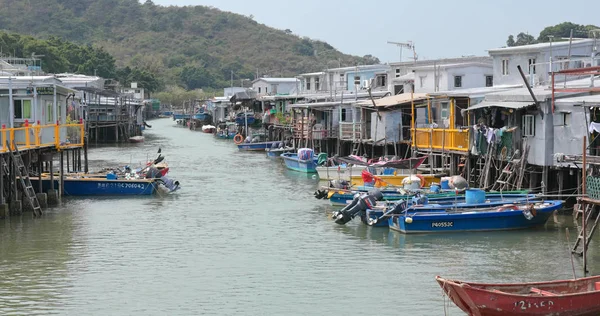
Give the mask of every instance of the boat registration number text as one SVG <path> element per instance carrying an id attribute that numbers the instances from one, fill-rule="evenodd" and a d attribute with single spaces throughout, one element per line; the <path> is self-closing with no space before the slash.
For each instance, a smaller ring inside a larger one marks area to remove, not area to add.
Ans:
<path id="1" fill-rule="evenodd" d="M 98 188 L 116 188 L 135 189 L 142 189 L 145 187 L 144 184 L 138 183 L 98 183 Z"/>
<path id="2" fill-rule="evenodd" d="M 431 227 L 434 228 L 444 228 L 453 227 L 453 222 L 432 222 Z"/>

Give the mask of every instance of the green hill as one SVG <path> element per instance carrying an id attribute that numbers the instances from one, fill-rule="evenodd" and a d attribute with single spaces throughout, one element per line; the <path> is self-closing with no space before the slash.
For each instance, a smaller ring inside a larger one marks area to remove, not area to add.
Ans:
<path id="1" fill-rule="evenodd" d="M 229 86 L 232 70 L 237 83 L 242 78 L 254 79 L 257 74 L 274 76 L 291 76 L 304 72 L 311 72 L 334 67 L 379 63 L 377 59 L 371 56 L 359 57 L 343 54 L 325 42 L 313 40 L 295 35 L 289 30 L 278 30 L 256 22 L 252 18 L 203 6 L 170 7 L 158 6 L 149 1 L 142 4 L 135 0 L 0 0 L 0 29 L 41 38 L 54 36 L 81 44 L 92 44 L 96 47 L 101 47 L 115 58 L 117 66 L 156 74 L 163 85 L 177 84 L 188 89 Z"/>

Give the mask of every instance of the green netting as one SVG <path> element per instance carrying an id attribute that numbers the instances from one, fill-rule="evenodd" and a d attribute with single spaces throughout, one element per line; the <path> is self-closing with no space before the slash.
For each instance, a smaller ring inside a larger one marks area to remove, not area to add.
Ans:
<path id="1" fill-rule="evenodd" d="M 317 155 L 318 159 L 318 165 L 322 165 L 326 162 L 328 157 L 327 158 L 327 153 L 321 153 Z"/>
<path id="2" fill-rule="evenodd" d="M 600 200 L 600 177 L 587 176 L 586 181 L 586 192 L 589 197 L 596 200 Z"/>

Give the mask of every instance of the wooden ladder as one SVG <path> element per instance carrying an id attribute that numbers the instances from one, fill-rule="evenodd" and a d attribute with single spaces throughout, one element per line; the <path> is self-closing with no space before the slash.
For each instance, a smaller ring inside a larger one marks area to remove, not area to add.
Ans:
<path id="1" fill-rule="evenodd" d="M 360 142 L 353 142 L 352 149 L 352 154 L 358 156 L 360 154 L 361 144 Z"/>
<path id="2" fill-rule="evenodd" d="M 493 158 L 494 159 L 496 148 L 496 143 L 494 142 L 488 146 L 487 149 L 484 167 L 481 174 L 479 187 L 482 189 L 487 189 L 488 187 L 488 179 L 492 163 Z"/>
<path id="3" fill-rule="evenodd" d="M 29 172 L 23 161 L 21 154 L 13 139 L 14 150 L 13 148 L 12 150 L 10 144 L 7 140 L 7 147 L 11 156 L 13 165 L 15 167 L 21 186 L 24 191 L 25 197 L 32 207 L 34 216 L 41 216 L 43 213 L 35 192 L 32 186 L 29 176 Z M 38 181 L 42 181 L 41 176 Z"/>
<path id="4" fill-rule="evenodd" d="M 589 204 L 585 204 L 585 212 L 586 216 L 584 220 L 586 221 L 586 232 L 582 228 L 578 237 L 572 249 L 572 252 L 581 256 L 583 255 L 583 249 L 579 250 L 578 249 L 583 239 L 585 233 L 586 241 L 585 248 L 589 250 L 589 244 L 594 233 L 597 227 L 600 220 L 600 215 L 595 218 L 593 225 L 589 228 L 589 232 L 587 231 L 590 226 L 589 224 L 593 216 L 595 210 L 595 206 Z M 580 208 L 581 208 L 581 204 L 578 204 Z"/>

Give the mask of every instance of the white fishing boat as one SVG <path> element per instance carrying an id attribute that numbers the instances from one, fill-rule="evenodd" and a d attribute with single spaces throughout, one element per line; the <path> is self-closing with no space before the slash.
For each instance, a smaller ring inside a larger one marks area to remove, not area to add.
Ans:
<path id="1" fill-rule="evenodd" d="M 351 166 L 347 165 L 338 165 L 336 166 L 330 166 L 326 167 L 324 166 L 320 166 L 316 167 L 317 172 L 320 180 L 324 181 L 335 180 L 341 180 L 350 181 L 352 176 L 360 176 L 362 172 L 368 166 L 355 165 Z"/>

